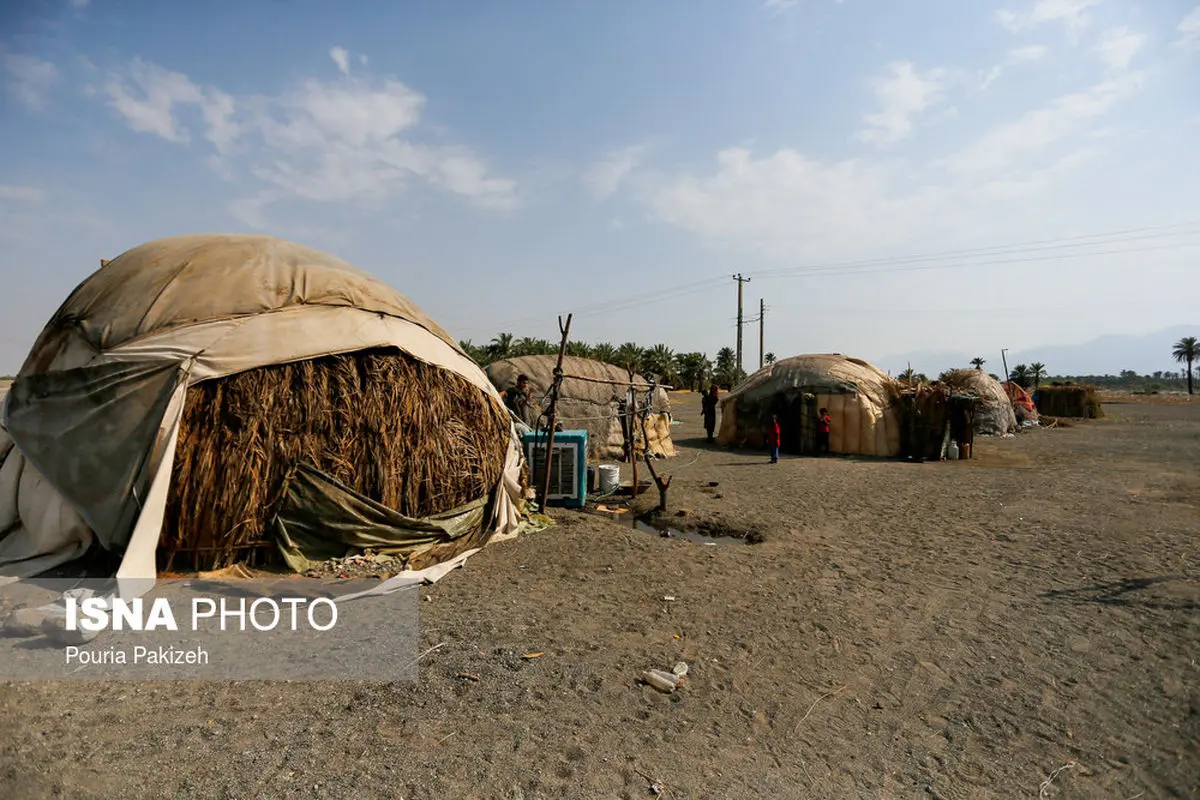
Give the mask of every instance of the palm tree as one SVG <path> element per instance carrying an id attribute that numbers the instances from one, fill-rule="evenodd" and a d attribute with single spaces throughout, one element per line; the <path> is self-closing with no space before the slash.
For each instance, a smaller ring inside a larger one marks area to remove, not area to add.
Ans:
<path id="1" fill-rule="evenodd" d="M 644 356 L 643 348 L 632 342 L 628 342 L 621 345 L 616 351 L 615 356 L 614 364 L 627 370 L 632 370 L 640 373 Z"/>
<path id="2" fill-rule="evenodd" d="M 590 348 L 590 357 L 595 360 L 610 364 L 615 362 L 616 354 L 616 349 L 611 343 L 601 343 L 595 345 Z"/>
<path id="3" fill-rule="evenodd" d="M 1031 381 L 1031 374 L 1028 366 L 1024 364 L 1016 364 L 1013 368 L 1010 374 L 1010 380 L 1023 388 L 1028 388 Z"/>
<path id="4" fill-rule="evenodd" d="M 487 348 L 474 345 L 470 339 L 459 341 L 460 348 L 474 361 L 480 366 L 485 366 L 488 354 Z"/>
<path id="5" fill-rule="evenodd" d="M 511 355 L 514 338 L 513 334 L 505 332 L 499 334 L 493 338 L 487 349 L 490 357 L 494 360 L 504 359 Z"/>
<path id="6" fill-rule="evenodd" d="M 733 349 L 729 347 L 723 347 L 717 352 L 716 367 L 716 378 L 719 383 L 731 387 L 738 382 L 738 370 L 735 363 L 736 355 Z"/>
<path id="7" fill-rule="evenodd" d="M 702 391 L 712 372 L 712 363 L 704 353 L 694 352 L 676 355 L 676 362 L 679 375 L 686 387 L 693 391 Z"/>
<path id="8" fill-rule="evenodd" d="M 673 385 L 677 382 L 677 375 L 674 367 L 675 363 L 675 354 L 666 344 L 657 344 L 644 352 L 643 367 L 646 372 L 656 375 L 661 382 Z"/>
<path id="9" fill-rule="evenodd" d="M 538 340 L 527 336 L 519 339 L 512 343 L 511 348 L 511 354 L 517 357 L 541 354 Z"/>
<path id="10" fill-rule="evenodd" d="M 1035 390 L 1040 387 L 1040 380 L 1046 376 L 1045 364 L 1039 362 L 1034 362 L 1029 365 L 1029 378 L 1033 381 Z"/>
<path id="11" fill-rule="evenodd" d="M 916 382 L 916 374 L 910 365 L 907 369 L 900 373 L 897 379 L 911 384 Z"/>
<path id="12" fill-rule="evenodd" d="M 979 357 L 974 357 L 970 363 L 978 370 L 982 370 L 983 366 L 986 362 L 985 358 Z"/>
<path id="13" fill-rule="evenodd" d="M 1193 363 L 1200 359 L 1200 343 L 1195 336 L 1180 338 L 1173 348 L 1172 355 L 1176 362 L 1182 363 L 1186 362 L 1186 372 L 1188 391 L 1189 396 L 1193 394 Z"/>
<path id="14" fill-rule="evenodd" d="M 770 365 L 775 363 L 777 359 L 775 354 L 773 352 L 769 352 L 765 354 L 764 359 L 765 364 Z"/>

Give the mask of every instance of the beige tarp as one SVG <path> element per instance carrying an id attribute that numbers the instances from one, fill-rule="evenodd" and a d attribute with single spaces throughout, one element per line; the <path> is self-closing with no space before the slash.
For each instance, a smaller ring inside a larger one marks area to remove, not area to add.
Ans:
<path id="1" fill-rule="evenodd" d="M 566 429 L 588 430 L 588 456 L 594 459 L 618 459 L 624 454 L 624 437 L 620 404 L 628 401 L 628 372 L 616 366 L 590 359 L 566 356 L 563 362 L 563 379 L 556 416 Z M 535 428 L 543 399 L 553 382 L 557 355 L 536 355 L 509 358 L 494 362 L 487 367 L 487 375 L 500 393 L 515 385 L 518 375 L 525 374 L 530 380 L 533 406 L 522 421 Z M 658 386 L 651 392 L 647 379 L 635 374 L 634 386 L 640 408 L 649 400 L 651 412 L 646 421 L 651 454 L 672 458 L 676 453 L 671 437 L 670 401 L 667 391 Z M 639 423 L 635 430 L 635 442 L 640 453 L 644 438 Z"/>
<path id="2" fill-rule="evenodd" d="M 157 240 L 128 251 L 101 268 L 72 293 L 37 340 L 4 405 L 4 441 L 15 442 L 0 458 L 0 551 L 0 575 L 32 576 L 77 557 L 113 522 L 134 509 L 135 520 L 118 573 L 119 579 L 154 581 L 156 548 L 163 520 L 186 389 L 196 383 L 254 368 L 377 347 L 395 346 L 418 359 L 456 373 L 499 402 L 501 398 L 484 373 L 439 326 L 394 289 L 340 260 L 300 245 L 265 236 L 195 235 Z M 514 428 L 491 524 L 499 535 L 519 527 L 521 452 Z M 80 466 L 106 463 L 119 471 L 124 484 L 101 495 L 82 484 Z M 152 411 L 148 419 L 138 418 L 138 410 Z"/>
<path id="3" fill-rule="evenodd" d="M 781 360 L 758 371 L 720 400 L 721 425 L 717 441 L 726 446 L 761 446 L 766 423 L 772 413 L 787 413 L 796 398 L 813 395 L 812 406 L 827 408 L 831 419 L 830 452 L 881 457 L 898 457 L 901 447 L 901 424 L 894 402 L 894 383 L 890 377 L 865 361 L 837 354 L 797 355 Z"/>
<path id="4" fill-rule="evenodd" d="M 979 404 L 974 408 L 973 425 L 975 433 L 982 435 L 1001 435 L 1016 432 L 1017 420 L 1013 403 L 1003 385 L 995 378 L 979 369 L 962 369 L 950 371 L 945 377 L 946 381 L 955 391 L 972 393 L 979 396 Z"/>

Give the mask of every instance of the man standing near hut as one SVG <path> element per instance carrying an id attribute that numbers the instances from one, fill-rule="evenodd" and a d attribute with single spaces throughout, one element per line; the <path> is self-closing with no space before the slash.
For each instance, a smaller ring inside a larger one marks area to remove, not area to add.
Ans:
<path id="1" fill-rule="evenodd" d="M 826 408 L 820 408 L 818 414 L 817 426 L 816 447 L 817 455 L 825 455 L 830 453 L 830 441 L 831 419 Z"/>
<path id="2" fill-rule="evenodd" d="M 767 437 L 771 452 L 771 456 L 770 463 L 774 464 L 779 462 L 781 439 L 781 431 L 778 416 L 773 414 L 767 429 Z"/>
<path id="3" fill-rule="evenodd" d="M 528 375 L 520 374 L 517 379 L 516 385 L 506 390 L 504 397 L 505 404 L 521 421 L 526 421 L 526 413 L 530 403 L 531 393 Z"/>
<path id="4" fill-rule="evenodd" d="M 714 382 L 710 387 L 709 392 L 703 396 L 702 405 L 702 413 L 707 436 L 707 442 L 712 443 L 714 440 L 714 433 L 716 425 L 716 416 L 718 401 L 718 386 Z"/>

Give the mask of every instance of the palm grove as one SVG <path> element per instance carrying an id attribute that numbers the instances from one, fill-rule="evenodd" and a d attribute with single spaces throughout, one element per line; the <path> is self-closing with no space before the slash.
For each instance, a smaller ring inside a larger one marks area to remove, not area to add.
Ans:
<path id="1" fill-rule="evenodd" d="M 663 384 L 699 392 L 712 381 L 728 389 L 746 376 L 745 371 L 738 368 L 735 351 L 728 346 L 717 351 L 715 362 L 702 352 L 677 353 L 665 344 L 643 347 L 632 342 L 616 345 L 609 343 L 590 344 L 572 341 L 567 344 L 566 355 L 588 358 L 620 367 L 657 380 Z M 475 345 L 469 340 L 459 342 L 462 349 L 481 366 L 507 358 L 534 355 L 558 355 L 559 345 L 547 340 L 528 337 L 516 338 L 510 333 L 500 333 L 486 345 Z M 768 352 L 764 357 L 766 363 L 774 363 L 775 355 Z"/>
<path id="2" fill-rule="evenodd" d="M 720 348 L 714 361 L 702 352 L 677 353 L 663 343 L 646 348 L 630 341 L 618 346 L 608 343 L 588 344 L 583 342 L 567 342 L 567 355 L 588 358 L 618 366 L 657 379 L 660 383 L 694 391 L 701 390 L 712 381 L 726 388 L 732 387 L 746 377 L 745 371 L 738 368 L 735 351 L 730 347 Z M 1086 383 L 1103 387 L 1154 388 L 1186 380 L 1188 394 L 1193 394 L 1194 365 L 1200 361 L 1200 343 L 1196 337 L 1183 337 L 1173 347 L 1171 358 L 1185 367 L 1179 377 L 1165 370 L 1143 376 L 1127 369 L 1116 375 L 1057 376 L 1057 380 Z M 459 342 L 462 349 L 481 366 L 506 358 L 531 355 L 556 355 L 560 346 L 547 340 L 529 337 L 517 338 L 511 333 L 501 333 L 485 345 L 475 345 L 469 340 Z M 1009 379 L 1025 388 L 1036 388 L 1049 377 L 1044 363 L 1034 362 L 1030 364 L 1016 364 L 1009 373 Z M 926 381 L 928 377 L 909 368 L 898 376 L 902 381 Z M 986 362 L 981 356 L 971 360 L 971 366 L 981 370 Z M 770 364 L 777 360 L 773 352 L 764 355 L 765 363 Z"/>

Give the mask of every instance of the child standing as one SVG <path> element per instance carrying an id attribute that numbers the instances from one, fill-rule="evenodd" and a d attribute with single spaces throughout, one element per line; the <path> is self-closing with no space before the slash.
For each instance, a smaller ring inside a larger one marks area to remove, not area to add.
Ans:
<path id="1" fill-rule="evenodd" d="M 830 453 L 830 438 L 831 418 L 826 409 L 822 408 L 818 411 L 817 432 L 817 455 L 823 455 Z"/>
<path id="2" fill-rule="evenodd" d="M 780 451 L 781 437 L 781 431 L 777 415 L 772 415 L 770 423 L 768 427 L 767 437 L 771 450 L 771 458 L 770 463 L 774 464 L 778 463 Z"/>

